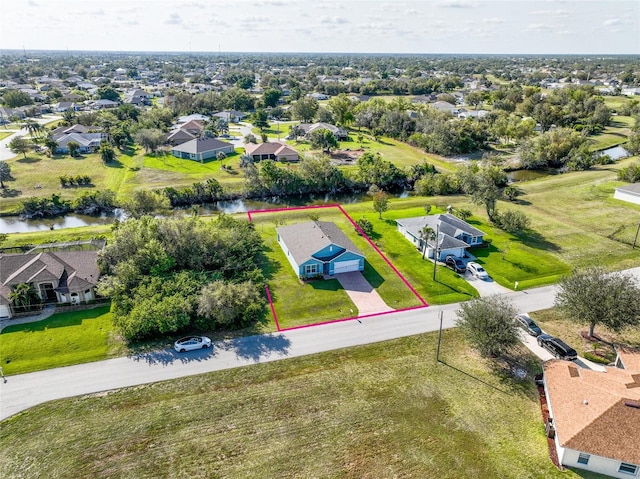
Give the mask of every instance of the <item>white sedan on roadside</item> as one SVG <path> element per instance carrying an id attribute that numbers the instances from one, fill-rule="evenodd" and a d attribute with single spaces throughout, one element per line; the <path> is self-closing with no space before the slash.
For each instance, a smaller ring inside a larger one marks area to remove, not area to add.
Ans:
<path id="1" fill-rule="evenodd" d="M 468 270 L 470 272 L 472 276 L 476 276 L 478 279 L 485 280 L 489 278 L 489 276 L 485 269 L 479 264 L 474 262 L 470 262 L 466 264 L 467 268 L 467 272 Z"/>
<path id="2" fill-rule="evenodd" d="M 177 352 L 184 352 L 199 349 L 205 349 L 211 347 L 212 342 L 210 338 L 203 336 L 188 336 L 190 337 L 185 337 L 178 340 L 174 343 L 174 347 Z"/>

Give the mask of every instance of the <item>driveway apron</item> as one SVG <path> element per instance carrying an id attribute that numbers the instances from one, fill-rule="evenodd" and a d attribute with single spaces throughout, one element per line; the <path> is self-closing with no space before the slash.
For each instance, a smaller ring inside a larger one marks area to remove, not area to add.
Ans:
<path id="1" fill-rule="evenodd" d="M 358 316 L 367 315 L 392 311 L 395 309 L 389 307 L 364 277 L 361 272 L 349 272 L 335 275 L 335 277 L 340 283 L 358 309 Z"/>

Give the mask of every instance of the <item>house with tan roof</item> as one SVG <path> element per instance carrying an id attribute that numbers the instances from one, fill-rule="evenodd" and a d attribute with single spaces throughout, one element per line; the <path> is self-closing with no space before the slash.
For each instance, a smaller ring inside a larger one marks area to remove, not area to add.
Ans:
<path id="1" fill-rule="evenodd" d="M 35 254 L 0 254 L 0 317 L 6 317 L 11 318 L 15 312 L 10 296 L 15 286 L 22 283 L 32 285 L 42 302 L 64 303 L 77 304 L 95 299 L 94 288 L 100 275 L 97 264 L 97 251 L 69 251 L 65 252 L 43 252 Z"/>
<path id="2" fill-rule="evenodd" d="M 245 148 L 246 154 L 252 157 L 255 161 L 259 161 L 269 159 L 279 161 L 283 161 L 295 162 L 300 160 L 298 152 L 290 146 L 284 143 L 278 142 L 265 142 L 260 144 L 249 143 L 245 144 Z"/>
<path id="3" fill-rule="evenodd" d="M 618 364 L 624 367 L 606 367 L 604 372 L 578 367 L 572 362 L 554 359 L 544 363 L 544 385 L 549 411 L 548 427 L 549 437 L 553 437 L 561 465 L 583 469 L 619 478 L 637 477 L 640 472 L 640 351 L 618 350 Z"/>

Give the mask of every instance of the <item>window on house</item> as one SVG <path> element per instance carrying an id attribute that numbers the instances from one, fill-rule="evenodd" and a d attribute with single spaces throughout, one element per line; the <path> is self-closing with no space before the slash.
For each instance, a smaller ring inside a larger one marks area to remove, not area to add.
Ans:
<path id="1" fill-rule="evenodd" d="M 587 465 L 589 461 L 590 458 L 590 454 L 580 453 L 577 462 L 579 464 Z"/>
<path id="2" fill-rule="evenodd" d="M 313 264 L 309 265 L 305 265 L 305 274 L 310 275 L 308 274 L 313 274 L 317 273 L 317 264 Z"/>
<path id="3" fill-rule="evenodd" d="M 632 475 L 636 475 L 638 471 L 638 466 L 631 464 L 625 463 L 621 463 L 619 467 L 618 472 L 620 472 Z"/>

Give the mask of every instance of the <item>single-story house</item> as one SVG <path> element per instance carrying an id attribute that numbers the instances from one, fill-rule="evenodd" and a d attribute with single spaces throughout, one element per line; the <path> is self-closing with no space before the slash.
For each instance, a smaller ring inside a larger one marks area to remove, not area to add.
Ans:
<path id="1" fill-rule="evenodd" d="M 172 155 L 178 158 L 189 159 L 203 162 L 205 160 L 215 158 L 219 152 L 230 154 L 234 153 L 234 145 L 230 143 L 225 142 L 209 137 L 204 137 L 200 138 L 196 138 L 171 148 Z"/>
<path id="2" fill-rule="evenodd" d="M 448 102 L 444 101 L 437 101 L 429 105 L 431 106 L 431 107 L 439 111 L 444 112 L 450 114 L 454 114 L 458 111 L 457 110 L 456 106 Z"/>
<path id="3" fill-rule="evenodd" d="M 314 131 L 320 129 L 327 129 L 333 133 L 337 140 L 341 140 L 343 141 L 348 139 L 348 132 L 343 128 L 337 126 L 322 122 L 317 122 L 319 123 L 307 124 L 302 123 L 298 125 L 305 133 L 305 135 L 308 135 Z"/>
<path id="4" fill-rule="evenodd" d="M 167 143 L 173 146 L 179 145 L 194 139 L 198 136 L 193 134 L 188 131 L 180 129 L 176 129 L 171 131 L 171 132 L 167 134 Z"/>
<path id="5" fill-rule="evenodd" d="M 634 183 L 624 186 L 615 188 L 614 199 L 616 199 L 640 205 L 640 183 Z"/>
<path id="6" fill-rule="evenodd" d="M 81 153 L 91 153 L 97 151 L 100 147 L 101 142 L 105 139 L 105 134 L 101 133 L 68 133 L 54 139 L 58 145 L 56 149 L 57 153 L 69 153 L 68 143 L 75 142 L 80 145 L 78 151 Z"/>
<path id="7" fill-rule="evenodd" d="M 544 385 L 549 413 L 546 428 L 548 436 L 553 438 L 559 461 L 563 465 L 588 470 L 620 479 L 639 476 L 640 467 L 640 351 L 619 350 L 617 364 L 624 365 L 624 369 L 616 367 L 605 367 L 605 372 L 580 367 L 569 361 L 553 359 L 544 363 Z"/>
<path id="8" fill-rule="evenodd" d="M 61 137 L 72 133 L 76 133 L 83 134 L 93 132 L 99 132 L 103 129 L 98 126 L 87 126 L 79 124 L 75 124 L 70 126 L 61 126 L 56 128 L 50 132 L 51 137 L 55 140 Z"/>
<path id="9" fill-rule="evenodd" d="M 279 142 L 268 142 L 259 144 L 247 143 L 245 147 L 246 154 L 253 157 L 254 161 L 259 161 L 267 159 L 282 161 L 289 161 L 294 162 L 299 161 L 300 158 L 298 152 L 289 145 Z"/>
<path id="10" fill-rule="evenodd" d="M 88 104 L 89 107 L 96 110 L 105 109 L 115 108 L 119 106 L 119 102 L 110 100 L 108 99 L 100 99 L 98 100 L 90 101 Z"/>
<path id="11" fill-rule="evenodd" d="M 313 92 L 315 93 L 308 94 L 307 97 L 309 97 L 319 101 L 324 100 L 328 100 L 329 98 L 329 96 L 323 93 Z"/>
<path id="12" fill-rule="evenodd" d="M 77 304 L 95 299 L 94 289 L 99 277 L 99 272 L 97 264 L 97 251 L 75 251 L 73 252 L 45 252 L 34 254 L 0 254 L 0 317 L 12 317 L 15 312 L 10 297 L 14 287 L 21 283 L 30 284 L 43 302 L 51 302 Z"/>
<path id="13" fill-rule="evenodd" d="M 192 114 L 190 115 L 182 116 L 178 118 L 177 123 L 180 124 L 184 124 L 188 123 L 192 121 L 197 121 L 202 123 L 210 121 L 210 117 L 206 115 L 198 114 Z"/>
<path id="14" fill-rule="evenodd" d="M 63 102 L 59 102 L 52 105 L 52 110 L 55 112 L 60 113 L 65 112 L 69 110 L 75 111 L 79 110 L 79 107 L 73 102 L 65 101 L 61 101 Z"/>
<path id="15" fill-rule="evenodd" d="M 471 246 L 477 246 L 482 244 L 485 233 L 453 215 L 448 213 L 396 220 L 398 231 L 422 252 L 425 242 L 421 237 L 421 232 L 425 226 L 438 233 L 437 243 L 434 239 L 426 241 L 426 255 L 430 258 L 434 258 L 436 246 L 439 253 L 437 258 L 440 262 L 449 255 L 461 258 L 465 256 L 465 250 Z"/>
<path id="16" fill-rule="evenodd" d="M 193 135 L 197 136 L 201 134 L 205 127 L 205 124 L 203 120 L 196 120 L 194 119 L 179 125 L 176 127 L 182 130 L 187 131 Z"/>
<path id="17" fill-rule="evenodd" d="M 243 120 L 247 115 L 246 113 L 238 111 L 232 110 L 226 110 L 220 112 L 214 113 L 212 116 L 226 120 L 229 123 L 237 123 Z"/>
<path id="18" fill-rule="evenodd" d="M 276 228 L 277 240 L 298 277 L 302 279 L 324 275 L 331 275 L 348 272 L 364 270 L 364 255 L 353 243 L 333 222 L 310 221 Z"/>

